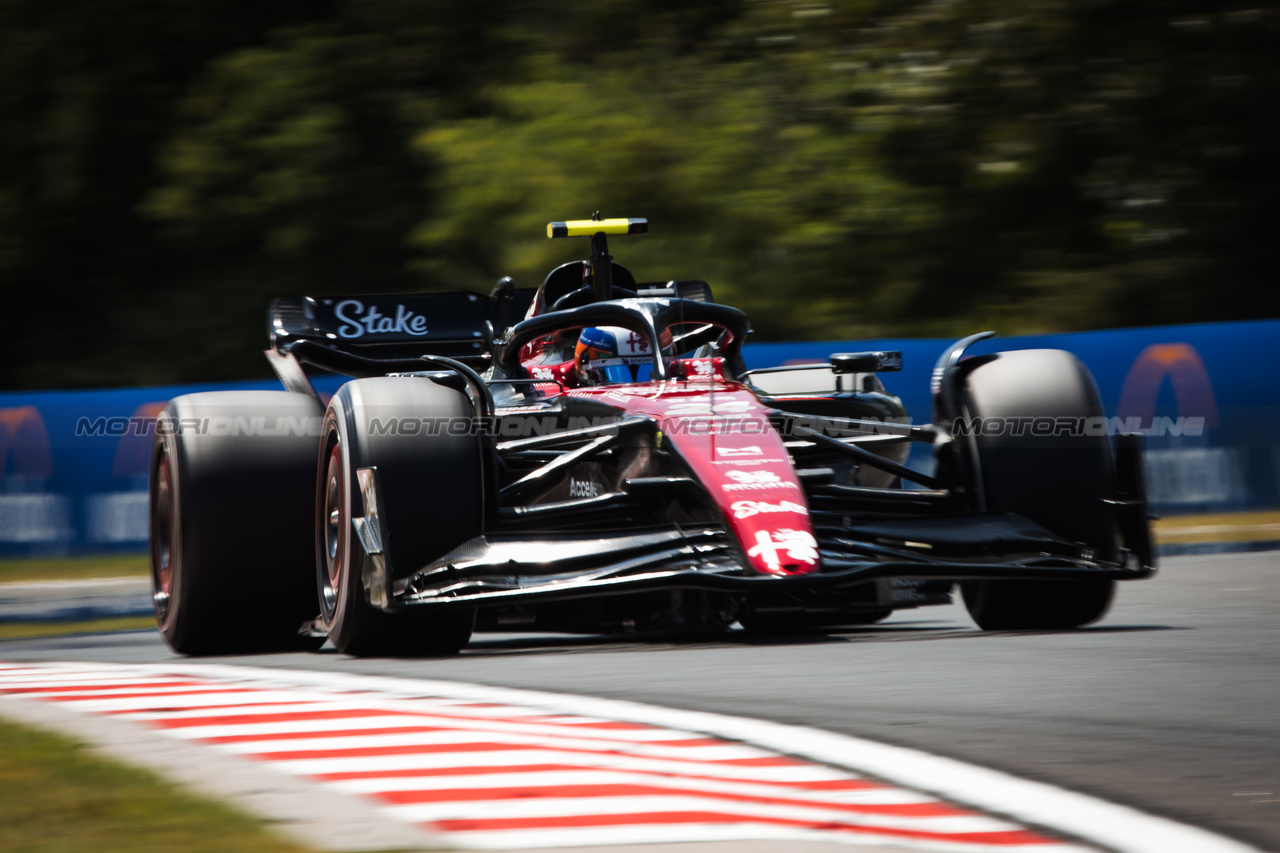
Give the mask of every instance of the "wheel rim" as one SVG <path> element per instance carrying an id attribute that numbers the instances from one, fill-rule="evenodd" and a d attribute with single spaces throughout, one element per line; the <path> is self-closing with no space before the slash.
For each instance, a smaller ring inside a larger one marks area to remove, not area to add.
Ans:
<path id="1" fill-rule="evenodd" d="M 174 493 L 172 478 L 172 467 L 168 452 L 162 448 L 157 465 L 155 495 L 152 504 L 152 536 L 153 600 L 158 621 L 163 625 L 168 616 L 173 592 L 174 569 L 173 565 Z"/>
<path id="2" fill-rule="evenodd" d="M 318 526 L 320 532 L 320 542 L 325 571 L 322 577 L 322 594 L 326 615 L 332 615 L 336 610 L 343 576 L 345 527 L 343 510 L 344 482 L 341 448 L 336 442 L 331 448 L 326 469 L 324 495 Z"/>

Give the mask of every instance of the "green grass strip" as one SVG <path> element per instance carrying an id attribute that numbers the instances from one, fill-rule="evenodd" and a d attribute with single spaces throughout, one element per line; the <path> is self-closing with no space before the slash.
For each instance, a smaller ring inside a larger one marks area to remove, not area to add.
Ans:
<path id="1" fill-rule="evenodd" d="M 77 634 L 104 633 L 148 629 L 155 629 L 156 625 L 154 618 L 147 616 L 142 617 L 121 617 L 75 622 L 64 622 L 42 621 L 0 623 L 0 640 L 11 640 L 61 636 Z"/>
<path id="2" fill-rule="evenodd" d="M 1171 516 L 1160 519 L 1152 524 L 1157 543 L 1234 542 L 1280 540 L 1280 511 Z"/>
<path id="3" fill-rule="evenodd" d="M 69 558 L 31 559 L 14 559 L 0 560 L 0 582 L 106 578 L 115 577 L 147 577 L 149 573 L 149 558 L 146 554 Z"/>
<path id="4" fill-rule="evenodd" d="M 152 773 L 93 755 L 84 745 L 70 739 L 0 720 L 0 843 L 0 850 L 23 853 L 152 853 L 156 851 L 268 853 L 304 853 L 307 849 L 272 835 L 264 822 L 240 813 L 221 803 L 199 799 L 159 779 Z"/>

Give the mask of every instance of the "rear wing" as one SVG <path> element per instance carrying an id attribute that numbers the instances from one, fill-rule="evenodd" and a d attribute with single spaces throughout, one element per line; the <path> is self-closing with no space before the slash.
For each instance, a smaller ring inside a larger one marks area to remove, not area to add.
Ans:
<path id="1" fill-rule="evenodd" d="M 491 359 L 494 339 L 523 318 L 535 292 L 500 285 L 491 297 L 468 291 L 404 294 L 370 294 L 317 297 L 289 297 L 272 300 L 268 311 L 269 361 L 288 389 L 311 393 L 311 387 L 300 365 L 304 362 L 329 371 L 351 375 L 376 375 L 428 368 L 420 360 L 425 356 L 446 357 L 479 371 L 485 369 Z"/>

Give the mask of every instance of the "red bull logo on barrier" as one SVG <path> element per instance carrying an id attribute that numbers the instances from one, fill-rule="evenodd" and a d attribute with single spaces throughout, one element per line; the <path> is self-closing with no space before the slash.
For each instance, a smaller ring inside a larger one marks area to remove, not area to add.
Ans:
<path id="1" fill-rule="evenodd" d="M 131 422 L 142 421 L 152 425 L 153 429 L 145 431 L 128 430 L 120 437 L 113 465 L 113 475 L 119 477 L 147 477 L 154 424 L 167 404 L 163 401 L 145 403 L 137 407 L 130 419 Z"/>
<path id="2" fill-rule="evenodd" d="M 1122 419 L 1139 418 L 1144 426 L 1154 420 L 1157 401 L 1165 376 L 1171 380 L 1179 414 L 1204 418 L 1205 426 L 1218 427 L 1218 413 L 1211 380 L 1199 353 L 1188 343 L 1164 343 L 1148 345 L 1136 358 L 1125 379 L 1117 408 L 1117 417 Z"/>
<path id="3" fill-rule="evenodd" d="M 4 483 L 4 491 L 0 495 L 0 542 L 39 546 L 62 540 L 70 535 L 69 504 L 64 497 L 39 491 L 44 487 L 43 480 L 52 476 L 54 469 L 53 456 L 44 420 L 35 405 L 0 408 L 0 483 Z"/>
<path id="4" fill-rule="evenodd" d="M 0 408 L 0 477 L 47 477 L 53 474 L 53 459 L 48 435 L 43 418 L 35 406 Z"/>

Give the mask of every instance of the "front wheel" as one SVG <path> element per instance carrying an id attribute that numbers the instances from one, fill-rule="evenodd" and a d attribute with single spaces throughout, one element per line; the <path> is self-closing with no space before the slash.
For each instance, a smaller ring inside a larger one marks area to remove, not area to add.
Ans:
<path id="1" fill-rule="evenodd" d="M 475 420 L 470 402 L 462 393 L 420 377 L 358 379 L 343 386 L 333 398 L 324 419 L 317 478 L 315 528 L 317 586 L 323 629 L 340 652 L 357 656 L 420 656 L 454 654 L 468 641 L 474 624 L 474 608 L 435 604 L 416 612 L 387 612 L 371 603 L 361 569 L 366 556 L 355 534 L 352 520 L 369 515 L 359 481 L 360 469 L 371 469 L 376 477 L 384 560 L 393 576 L 403 578 L 483 530 L 483 464 L 481 439 L 476 431 L 440 428 Z"/>
<path id="2" fill-rule="evenodd" d="M 1002 419 L 1010 428 L 970 437 L 986 510 L 1016 512 L 1060 536 L 1089 548 L 1099 560 L 1115 560 L 1118 554 L 1119 532 L 1113 509 L 1105 501 L 1116 496 L 1115 462 L 1107 436 L 1057 428 L 1058 424 L 1083 423 L 1103 417 L 1103 409 L 1088 369 L 1072 354 L 1058 350 L 1027 350 L 1001 353 L 973 369 L 966 379 L 963 404 L 966 416 L 989 422 Z M 983 630 L 1056 630 L 1080 627 L 1100 619 L 1109 608 L 1116 582 L 1102 579 L 1056 581 L 1020 580 L 967 581 L 960 586 L 967 611 Z M 1052 423 L 1053 430 L 1037 428 Z"/>
<path id="3" fill-rule="evenodd" d="M 1006 581 L 967 581 L 960 584 L 967 611 L 982 630 L 1062 630 L 1080 627 L 1100 619 L 1108 610 L 1114 594 L 1115 581 L 1086 579 L 1065 581 L 1010 580 Z"/>

